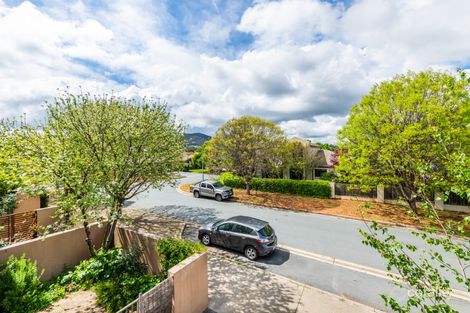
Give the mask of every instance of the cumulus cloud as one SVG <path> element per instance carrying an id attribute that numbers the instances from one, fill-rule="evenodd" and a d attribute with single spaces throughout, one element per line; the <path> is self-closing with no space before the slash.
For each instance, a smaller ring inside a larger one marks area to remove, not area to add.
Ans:
<path id="1" fill-rule="evenodd" d="M 131 2 L 118 0 L 98 5 L 79 0 L 68 5 L 52 0 L 39 7 L 25 1 L 17 6 L 9 6 L 0 1 L 0 81 L 0 106 L 3 118 L 25 113 L 31 116 L 41 116 L 41 103 L 55 95 L 57 89 L 68 85 L 95 93 L 113 91 L 126 97 L 141 96 L 158 97 L 167 101 L 172 112 L 188 125 L 188 129 L 211 133 L 230 118 L 247 114 L 260 116 L 276 122 L 288 135 L 334 141 L 336 131 L 346 122 L 349 109 L 375 83 L 407 70 L 421 70 L 429 67 L 452 70 L 470 64 L 470 45 L 466 33 L 470 22 L 465 13 L 470 11 L 470 2 L 454 0 L 445 1 L 433 0 L 406 1 L 376 0 L 359 0 L 346 7 L 341 4 L 315 0 L 257 1 L 243 8 L 244 2 L 210 2 L 211 9 L 199 11 L 192 7 L 187 9 L 184 17 L 174 16 L 168 3 L 143 0 Z M 251 43 L 237 42 L 234 35 L 242 33 L 252 39 Z M 184 32 L 177 31 L 184 21 Z"/>

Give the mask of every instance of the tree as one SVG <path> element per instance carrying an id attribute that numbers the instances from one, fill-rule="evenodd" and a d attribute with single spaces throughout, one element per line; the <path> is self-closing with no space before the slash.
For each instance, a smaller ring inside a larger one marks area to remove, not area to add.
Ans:
<path id="1" fill-rule="evenodd" d="M 270 122 L 257 117 L 248 116 L 244 116 L 237 119 L 232 119 L 219 129 L 211 140 L 208 158 L 212 168 L 224 168 L 245 179 L 247 195 L 250 191 L 253 177 L 272 167 L 277 165 L 276 163 L 281 160 L 281 149 L 285 140 L 283 133 L 277 126 Z"/>
<path id="2" fill-rule="evenodd" d="M 453 223 L 443 221 L 432 197 L 445 201 L 451 191 L 466 199 L 470 199 L 470 111 L 469 80 L 465 73 L 455 75 L 430 71 L 397 76 L 391 81 L 375 86 L 369 95 L 363 98 L 360 104 L 353 108 L 348 122 L 340 134 L 343 149 L 338 168 L 351 180 L 361 183 L 398 184 L 412 209 L 416 212 L 416 198 L 421 200 L 425 219 L 429 221 L 431 226 L 421 225 L 422 230 L 413 232 L 420 244 L 404 242 L 386 227 L 375 222 L 360 232 L 363 236 L 363 243 L 375 249 L 387 262 L 387 268 L 398 286 L 409 289 L 408 296 L 404 302 L 397 300 L 390 295 L 381 295 L 386 305 L 396 312 L 405 313 L 417 310 L 424 313 L 458 312 L 447 302 L 452 292 L 451 284 L 470 291 L 470 247 L 468 243 L 470 216 Z"/>
<path id="3" fill-rule="evenodd" d="M 105 247 L 110 247 L 117 222 L 122 216 L 122 208 L 125 201 L 151 188 L 161 188 L 165 184 L 174 182 L 174 172 L 180 169 L 184 143 L 183 126 L 175 121 L 172 115 L 168 113 L 164 104 L 147 99 L 127 99 L 105 95 L 100 97 L 87 94 L 76 95 L 66 92 L 48 105 L 49 120 L 63 128 L 69 139 L 77 143 L 80 148 L 82 156 L 86 163 L 93 165 L 94 179 L 97 187 L 105 193 L 109 200 L 109 218 L 111 222 L 106 235 Z"/>
<path id="4" fill-rule="evenodd" d="M 192 157 L 192 162 L 194 167 L 197 168 L 202 168 L 207 163 L 206 156 L 206 151 L 205 151 L 208 144 L 208 141 L 205 141 L 202 145 L 196 149 Z"/>
<path id="5" fill-rule="evenodd" d="M 290 171 L 290 176 L 293 176 L 294 179 L 304 178 L 305 173 L 306 161 L 306 151 L 307 149 L 302 142 L 295 140 L 287 140 L 283 147 L 283 167 Z"/>
<path id="6" fill-rule="evenodd" d="M 468 112 L 469 100 L 469 80 L 463 72 L 458 76 L 442 72 L 427 71 L 396 76 L 390 81 L 386 81 L 374 86 L 368 95 L 364 96 L 360 102 L 351 108 L 349 120 L 339 132 L 339 141 L 342 151 L 348 151 L 340 155 L 337 170 L 349 182 L 365 185 L 373 185 L 398 186 L 402 197 L 406 200 L 412 210 L 417 213 L 418 184 L 423 183 L 431 188 L 430 177 L 438 175 L 446 181 L 455 179 L 449 174 L 445 161 L 441 156 L 443 150 L 450 155 L 460 150 L 463 144 L 468 144 L 468 128 L 464 121 L 465 116 Z M 426 193 L 428 197 L 434 190 L 428 189 Z M 427 172 L 421 171 L 425 163 Z M 439 138 L 448 138 L 445 142 Z"/>
<path id="7" fill-rule="evenodd" d="M 11 214 L 16 207 L 16 193 L 20 191 L 29 194 L 36 194 L 44 185 L 43 178 L 40 174 L 43 169 L 36 167 L 36 162 L 29 157 L 25 158 L 21 152 L 25 143 L 22 140 L 13 126 L 22 123 L 15 120 L 2 120 L 0 123 L 0 209 L 0 216 L 4 214 Z M 37 174 L 33 176 L 26 175 L 27 172 L 34 168 Z M 16 148 L 21 146 L 21 150 Z"/>

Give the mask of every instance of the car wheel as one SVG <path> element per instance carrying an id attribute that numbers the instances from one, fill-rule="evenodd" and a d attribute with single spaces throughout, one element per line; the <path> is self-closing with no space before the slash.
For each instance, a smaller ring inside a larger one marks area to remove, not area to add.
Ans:
<path id="1" fill-rule="evenodd" d="M 198 191 L 194 191 L 193 195 L 194 195 L 195 198 L 199 198 L 200 196 L 199 192 Z"/>
<path id="2" fill-rule="evenodd" d="M 211 240 L 209 235 L 208 234 L 204 234 L 201 238 L 201 242 L 206 246 L 209 246 L 211 244 Z"/>
<path id="3" fill-rule="evenodd" d="M 220 194 L 216 194 L 215 198 L 217 202 L 218 200 L 219 202 L 222 201 L 222 196 Z"/>
<path id="4" fill-rule="evenodd" d="M 250 246 L 247 246 L 245 249 L 245 255 L 248 259 L 252 260 L 256 260 L 258 256 L 258 252 L 257 251 L 254 247 Z"/>

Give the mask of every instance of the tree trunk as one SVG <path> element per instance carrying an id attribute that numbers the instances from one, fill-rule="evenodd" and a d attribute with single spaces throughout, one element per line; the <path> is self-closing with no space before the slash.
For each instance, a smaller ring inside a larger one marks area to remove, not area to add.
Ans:
<path id="1" fill-rule="evenodd" d="M 413 199 L 408 199 L 406 200 L 408 204 L 412 211 L 416 214 L 418 213 L 417 202 L 415 198 L 411 198 Z"/>
<path id="2" fill-rule="evenodd" d="M 114 243 L 114 234 L 118 220 L 121 218 L 122 212 L 122 207 L 121 203 L 114 205 L 113 209 L 112 210 L 111 215 L 113 218 L 111 223 L 108 227 L 105 238 L 104 247 L 106 249 L 108 249 L 112 247 Z"/>
<path id="3" fill-rule="evenodd" d="M 117 223 L 117 218 L 114 218 L 111 223 L 112 224 L 108 225 L 107 232 L 106 231 L 105 241 L 103 247 L 106 249 L 111 249 L 114 243 L 114 233 Z"/>
<path id="4" fill-rule="evenodd" d="M 246 192 L 247 196 L 248 195 L 252 194 L 250 193 L 251 187 L 251 179 L 249 179 L 245 178 Z"/>
<path id="5" fill-rule="evenodd" d="M 412 211 L 416 214 L 418 213 L 416 197 L 414 196 L 412 188 L 402 184 L 397 185 L 399 186 L 400 192 L 405 199 L 409 206 Z"/>
<path id="6" fill-rule="evenodd" d="M 86 241 L 91 257 L 95 256 L 95 250 L 92 241 L 91 237 L 91 233 L 88 222 L 84 220 L 83 225 L 86 237 Z"/>

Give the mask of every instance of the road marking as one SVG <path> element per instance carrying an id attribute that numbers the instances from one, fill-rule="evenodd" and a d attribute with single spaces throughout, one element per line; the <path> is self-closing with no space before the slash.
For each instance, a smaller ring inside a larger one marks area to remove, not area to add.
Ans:
<path id="1" fill-rule="evenodd" d="M 289 251 L 290 253 L 314 260 L 324 263 L 333 265 L 337 266 L 358 272 L 393 281 L 399 281 L 400 277 L 395 274 L 389 274 L 389 272 L 385 271 L 375 268 L 343 260 L 328 256 L 322 255 L 315 253 L 288 246 L 282 245 L 278 245 L 279 248 Z M 470 295 L 468 292 L 456 289 L 451 289 L 451 296 L 455 298 L 470 302 Z"/>

